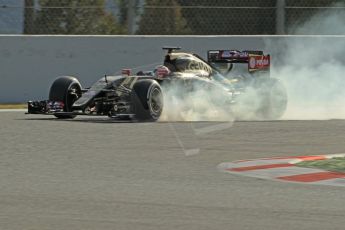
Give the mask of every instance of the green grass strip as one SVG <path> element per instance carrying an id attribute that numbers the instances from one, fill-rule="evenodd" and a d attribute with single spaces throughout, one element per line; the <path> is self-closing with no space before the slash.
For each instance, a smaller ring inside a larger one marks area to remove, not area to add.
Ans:
<path id="1" fill-rule="evenodd" d="M 0 109 L 25 109 L 27 108 L 27 104 L 0 104 Z"/>
<path id="2" fill-rule="evenodd" d="M 304 161 L 296 164 L 297 166 L 304 167 L 321 169 L 328 170 L 328 171 L 343 172 L 345 173 L 345 158 L 343 157 L 336 157 L 338 158 L 334 158 L 325 160 L 307 161 Z"/>

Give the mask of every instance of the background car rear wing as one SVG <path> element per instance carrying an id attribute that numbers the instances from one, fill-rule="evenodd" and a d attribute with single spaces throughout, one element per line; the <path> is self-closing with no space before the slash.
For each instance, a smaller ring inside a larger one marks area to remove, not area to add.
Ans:
<path id="1" fill-rule="evenodd" d="M 264 55 L 263 51 L 248 51 L 226 50 L 209 50 L 207 56 L 208 62 L 211 63 L 247 63 L 248 65 L 248 71 L 250 72 L 259 71 L 257 70 L 265 71 L 269 71 L 270 65 L 270 55 Z"/>

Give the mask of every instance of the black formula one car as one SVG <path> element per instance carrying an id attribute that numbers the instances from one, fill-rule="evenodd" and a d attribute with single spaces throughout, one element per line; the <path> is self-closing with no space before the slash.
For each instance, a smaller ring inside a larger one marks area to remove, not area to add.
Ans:
<path id="1" fill-rule="evenodd" d="M 217 106 L 228 109 L 230 114 L 238 119 L 242 119 L 240 115 L 236 114 L 236 107 L 241 107 L 244 103 L 248 104 L 249 112 L 255 115 L 255 119 L 278 119 L 284 114 L 287 103 L 287 94 L 283 85 L 276 78 L 271 78 L 269 73 L 270 65 L 270 55 L 264 55 L 262 51 L 212 50 L 207 53 L 207 61 L 196 54 L 178 51 L 180 47 L 163 47 L 167 52 L 162 65 L 157 67 L 152 71 L 140 71 L 133 75 L 130 69 L 123 69 L 120 76 L 103 76 L 89 88 L 83 88 L 77 78 L 70 76 L 63 76 L 56 79 L 50 87 L 49 99 L 44 101 L 28 101 L 28 114 L 49 114 L 61 119 L 73 118 L 79 115 L 103 115 L 115 118 L 132 118 L 139 121 L 155 121 L 159 119 L 164 107 L 164 97 L 165 91 L 174 88 L 179 89 L 177 96 L 182 99 L 195 91 L 202 91 L 208 94 L 212 94 L 212 103 Z M 248 91 L 255 90 L 256 94 L 248 97 Z M 255 99 L 256 105 L 251 104 Z"/>

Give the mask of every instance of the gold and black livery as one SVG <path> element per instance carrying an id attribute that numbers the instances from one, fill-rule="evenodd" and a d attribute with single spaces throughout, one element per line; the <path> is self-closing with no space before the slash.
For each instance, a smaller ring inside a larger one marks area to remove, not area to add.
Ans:
<path id="1" fill-rule="evenodd" d="M 241 95 L 245 94 L 249 87 L 259 89 L 262 104 L 254 111 L 259 119 L 279 119 L 285 111 L 287 102 L 287 95 L 284 87 L 277 79 L 271 78 L 269 73 L 270 63 L 270 55 L 264 55 L 262 51 L 213 50 L 208 51 L 206 60 L 196 54 L 187 52 L 181 52 L 179 47 L 163 47 L 167 52 L 161 65 L 169 69 L 169 74 L 162 76 L 158 75 L 153 71 L 140 71 L 134 74 L 128 69 L 122 70 L 122 74 L 117 76 L 103 76 L 90 87 L 84 89 L 77 78 L 72 76 L 65 76 L 59 77 L 51 84 L 48 101 L 28 101 L 28 114 L 43 114 L 52 115 L 61 119 L 71 119 L 78 115 L 101 115 L 123 119 L 134 119 L 140 121 L 157 121 L 160 117 L 164 108 L 164 92 L 171 87 L 178 87 L 180 93 L 179 97 L 187 96 L 191 91 L 202 90 L 218 94 L 214 101 L 216 105 L 226 107 L 230 109 L 240 101 Z"/>

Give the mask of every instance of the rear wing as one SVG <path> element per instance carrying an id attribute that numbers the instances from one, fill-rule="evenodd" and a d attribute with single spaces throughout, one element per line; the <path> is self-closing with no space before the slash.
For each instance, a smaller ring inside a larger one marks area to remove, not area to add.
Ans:
<path id="1" fill-rule="evenodd" d="M 270 67 L 270 54 L 264 55 L 263 51 L 248 51 L 226 50 L 209 50 L 207 56 L 208 62 L 211 63 L 247 63 L 248 65 L 248 71 L 250 72 L 259 71 L 257 70 L 264 71 L 269 71 Z"/>

